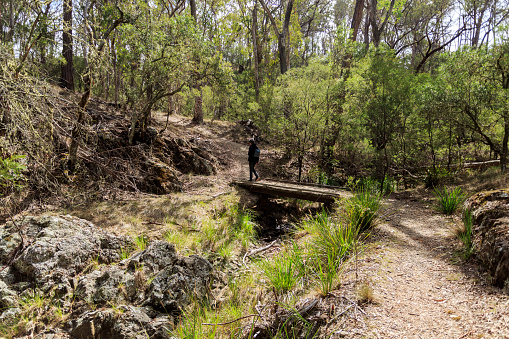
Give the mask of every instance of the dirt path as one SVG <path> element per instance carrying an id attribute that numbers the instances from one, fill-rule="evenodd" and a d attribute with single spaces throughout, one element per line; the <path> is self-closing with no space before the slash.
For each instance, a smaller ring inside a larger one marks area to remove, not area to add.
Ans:
<path id="1" fill-rule="evenodd" d="M 368 305 L 365 309 L 367 315 L 350 334 L 357 336 L 372 338 L 509 338 L 509 297 L 500 290 L 490 287 L 486 282 L 486 277 L 480 275 L 477 267 L 465 264 L 454 256 L 454 251 L 457 241 L 449 231 L 452 221 L 436 213 L 428 202 L 417 201 L 406 198 L 401 200 L 393 199 L 388 200 L 389 207 L 394 213 L 380 226 L 373 238 L 376 239 L 375 250 L 367 253 L 363 267 L 361 277 L 369 282 L 374 291 L 375 303 Z"/>

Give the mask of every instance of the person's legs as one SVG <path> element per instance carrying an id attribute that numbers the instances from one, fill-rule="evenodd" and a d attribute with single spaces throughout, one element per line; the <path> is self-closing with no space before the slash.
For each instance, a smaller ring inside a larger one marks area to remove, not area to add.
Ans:
<path id="1" fill-rule="evenodd" d="M 255 167 L 256 163 L 254 161 L 253 163 L 253 172 L 256 177 L 255 181 L 258 180 L 259 177 L 255 169 Z"/>
<path id="2" fill-rule="evenodd" d="M 249 163 L 250 177 L 249 181 L 252 181 L 253 172 L 255 172 L 256 173 L 254 169 L 254 167 L 255 163 L 250 161 Z"/>

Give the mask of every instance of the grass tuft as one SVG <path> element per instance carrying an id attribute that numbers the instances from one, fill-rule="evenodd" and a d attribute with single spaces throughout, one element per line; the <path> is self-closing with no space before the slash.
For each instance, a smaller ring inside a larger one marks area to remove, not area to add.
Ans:
<path id="1" fill-rule="evenodd" d="M 343 210 L 343 216 L 348 222 L 350 226 L 354 229 L 357 234 L 361 234 L 370 230 L 375 226 L 378 219 L 378 213 L 382 205 L 381 195 L 365 190 L 359 192 L 353 197 L 344 201 Z"/>
<path id="2" fill-rule="evenodd" d="M 465 201 L 466 195 L 462 192 L 461 188 L 457 187 L 450 191 L 445 187 L 441 189 L 437 189 L 439 188 L 434 189 L 434 193 L 437 200 L 437 204 L 436 206 L 437 210 L 446 215 L 451 215 L 456 212 L 460 205 Z"/>
<path id="3" fill-rule="evenodd" d="M 271 259 L 262 260 L 258 265 L 264 276 L 268 279 L 270 287 L 278 293 L 284 293 L 289 291 L 296 286 L 299 281 L 305 274 L 305 269 L 302 252 L 294 242 L 291 247 L 283 249 L 283 251 Z"/>
<path id="4" fill-rule="evenodd" d="M 463 212 L 462 220 L 464 225 L 456 225 L 456 227 L 453 231 L 457 238 L 462 242 L 463 246 L 463 256 L 466 261 L 471 257 L 475 250 L 473 240 L 473 219 L 472 212 L 468 209 Z"/>

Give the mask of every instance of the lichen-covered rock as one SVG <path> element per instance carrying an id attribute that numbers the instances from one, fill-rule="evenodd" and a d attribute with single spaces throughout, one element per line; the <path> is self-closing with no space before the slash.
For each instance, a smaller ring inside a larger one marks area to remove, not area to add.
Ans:
<path id="1" fill-rule="evenodd" d="M 105 266 L 98 270 L 94 271 L 80 278 L 74 294 L 76 298 L 84 300 L 91 304 L 104 305 L 110 302 L 116 304 L 121 302 L 126 303 L 135 299 L 137 291 L 134 275 L 117 266 Z"/>
<path id="2" fill-rule="evenodd" d="M 169 330 L 174 320 L 167 316 L 159 316 L 152 318 L 147 314 L 151 311 L 144 308 L 129 306 L 121 306 L 116 311 L 111 309 L 87 312 L 83 314 L 76 319 L 68 323 L 69 332 L 74 338 L 81 339 L 125 339 L 129 338 L 140 339 L 150 338 L 155 339 L 160 339 L 169 338 Z"/>
<path id="3" fill-rule="evenodd" d="M 154 241 L 149 244 L 146 249 L 132 256 L 129 263 L 129 268 L 134 270 L 141 267 L 149 269 L 151 272 L 155 272 L 159 271 L 168 265 L 173 266 L 178 260 L 178 256 L 174 245 L 164 241 Z"/>
<path id="4" fill-rule="evenodd" d="M 167 266 L 157 274 L 151 283 L 148 290 L 147 299 L 144 304 L 167 313 L 178 312 L 186 305 L 195 300 L 199 300 L 207 297 L 209 286 L 213 279 L 212 270 L 212 265 L 205 259 L 195 255 L 183 258 L 174 265 Z"/>
<path id="5" fill-rule="evenodd" d="M 16 253 L 16 257 L 13 263 L 15 269 L 20 273 L 35 281 L 40 287 L 50 282 L 51 285 L 62 284 L 59 288 L 66 289 L 69 284 L 68 277 L 74 276 L 85 268 L 89 263 L 91 259 L 95 259 L 102 263 L 108 263 L 120 260 L 121 249 L 132 246 L 132 240 L 127 237 L 115 236 L 102 230 L 85 220 L 70 216 L 44 216 L 40 217 L 30 217 L 0 226 L 0 260 L 5 264 L 8 258 L 12 257 L 12 253 Z"/>
<path id="6" fill-rule="evenodd" d="M 494 285 L 502 288 L 509 279 L 509 190 L 495 190 L 493 191 L 481 192 L 474 195 L 465 202 L 464 208 L 470 210 L 474 218 L 474 235 L 477 248 L 478 257 L 483 264 L 488 270 L 493 278 Z"/>
<path id="7" fill-rule="evenodd" d="M 148 174 L 145 181 L 146 183 L 146 191 L 155 194 L 168 194 L 168 193 L 181 191 L 183 186 L 182 182 L 178 178 L 178 172 L 168 165 L 156 159 L 149 159 L 146 163 L 148 167 Z"/>
<path id="8" fill-rule="evenodd" d="M 2 310 L 13 307 L 17 307 L 18 305 L 18 297 L 16 292 L 12 290 L 2 281 L 0 281 L 0 310 Z"/>

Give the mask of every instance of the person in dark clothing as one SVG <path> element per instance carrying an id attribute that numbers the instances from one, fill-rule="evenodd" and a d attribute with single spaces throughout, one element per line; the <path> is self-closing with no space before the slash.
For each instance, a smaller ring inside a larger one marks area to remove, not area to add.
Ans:
<path id="1" fill-rule="evenodd" d="M 250 174 L 250 178 L 249 181 L 252 181 L 253 177 L 253 173 L 256 177 L 255 181 L 259 181 L 259 176 L 256 171 L 255 169 L 255 165 L 259 162 L 259 157 L 255 157 L 255 153 L 258 148 L 255 143 L 254 139 L 250 139 L 249 141 L 250 147 L 249 145 L 248 158 Z"/>

